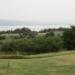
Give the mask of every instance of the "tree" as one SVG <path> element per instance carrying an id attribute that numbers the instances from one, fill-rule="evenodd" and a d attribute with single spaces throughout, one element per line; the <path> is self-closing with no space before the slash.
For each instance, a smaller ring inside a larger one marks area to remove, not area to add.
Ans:
<path id="1" fill-rule="evenodd" d="M 47 52 L 56 52 L 60 51 L 61 48 L 62 50 L 63 44 L 61 37 L 57 36 L 52 36 L 54 37 L 48 37 L 46 40 L 47 42 L 48 43 L 44 46 L 48 48 L 45 48 L 49 51 Z"/>
<path id="2" fill-rule="evenodd" d="M 46 37 L 51 37 L 55 35 L 53 31 L 49 31 L 51 32 L 47 32 L 45 36 Z"/>
<path id="3" fill-rule="evenodd" d="M 68 49 L 69 50 L 75 49 L 75 26 L 72 26 L 70 29 L 66 30 L 63 34 L 63 42 L 64 48 Z"/>

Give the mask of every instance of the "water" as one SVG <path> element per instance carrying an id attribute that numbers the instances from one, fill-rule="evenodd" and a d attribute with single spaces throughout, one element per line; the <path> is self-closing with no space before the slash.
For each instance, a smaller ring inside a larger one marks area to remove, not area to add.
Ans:
<path id="1" fill-rule="evenodd" d="M 62 27 L 66 27 L 66 28 L 71 26 L 69 25 L 6 25 L 4 26 L 0 26 L 0 31 L 5 30 L 5 31 L 8 30 L 13 30 L 17 28 L 21 28 L 25 27 L 30 29 L 34 31 L 37 31 L 50 28 L 55 28 Z"/>

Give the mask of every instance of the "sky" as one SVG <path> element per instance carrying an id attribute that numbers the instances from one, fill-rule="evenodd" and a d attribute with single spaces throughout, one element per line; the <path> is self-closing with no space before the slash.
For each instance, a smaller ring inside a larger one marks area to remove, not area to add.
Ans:
<path id="1" fill-rule="evenodd" d="M 40 22 L 44 23 L 55 24 L 63 24 L 61 25 L 65 24 L 63 25 L 68 24 L 75 24 L 75 0 L 0 0 L 0 20 L 9 20 L 24 21 L 37 22 L 41 23 Z"/>
<path id="2" fill-rule="evenodd" d="M 71 24 L 75 23 L 75 0 L 0 0 L 0 19 L 16 20 L 30 21 L 45 22 L 49 22 L 58 24 L 59 23 L 64 23 Z"/>

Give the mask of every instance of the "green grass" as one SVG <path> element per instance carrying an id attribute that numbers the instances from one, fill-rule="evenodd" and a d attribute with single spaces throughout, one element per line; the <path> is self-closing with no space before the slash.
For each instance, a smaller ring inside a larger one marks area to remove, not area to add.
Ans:
<path id="1" fill-rule="evenodd" d="M 66 52 L 52 53 L 45 54 L 35 55 L 25 56 L 26 59 L 0 59 L 0 75 L 75 75 L 75 51 L 71 51 L 73 52 Z"/>
<path id="2" fill-rule="evenodd" d="M 5 36 L 5 39 L 1 40 L 0 41 L 1 42 L 3 43 L 8 42 L 14 40 L 16 40 L 11 37 L 18 36 L 20 35 L 17 33 L 4 33 L 6 34 L 1 34 L 1 36 Z"/>
<path id="3" fill-rule="evenodd" d="M 37 37 L 40 36 L 45 36 L 47 34 L 45 33 L 39 33 L 38 32 Z"/>

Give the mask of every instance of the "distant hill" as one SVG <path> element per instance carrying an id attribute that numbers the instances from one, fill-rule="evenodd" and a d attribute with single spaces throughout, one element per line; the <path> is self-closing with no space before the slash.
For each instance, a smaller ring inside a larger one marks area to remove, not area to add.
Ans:
<path id="1" fill-rule="evenodd" d="M 28 24 L 32 24 L 34 23 L 30 22 L 19 21 L 7 20 L 0 20 L 0 26 L 13 25 L 19 25 Z"/>
<path id="2" fill-rule="evenodd" d="M 9 20 L 0 20 L 0 26 L 3 25 L 25 25 L 23 24 L 28 25 L 49 25 L 51 24 L 41 22 L 37 22 L 27 21 L 21 21 Z"/>
<path id="3" fill-rule="evenodd" d="M 41 22 L 29 21 L 22 21 L 10 20 L 0 20 L 0 26 L 3 25 L 23 25 L 21 24 L 25 25 L 23 24 L 28 25 L 26 24 L 31 25 L 50 25 L 54 27 L 56 26 L 60 27 L 63 26 L 61 27 L 65 26 L 63 27 L 69 27 L 70 25 L 69 24 L 65 25 L 66 24 L 62 25 L 64 24 L 52 24 L 48 22 L 49 23 Z"/>

